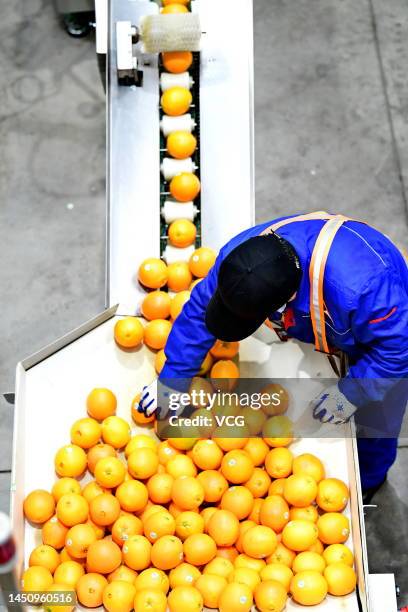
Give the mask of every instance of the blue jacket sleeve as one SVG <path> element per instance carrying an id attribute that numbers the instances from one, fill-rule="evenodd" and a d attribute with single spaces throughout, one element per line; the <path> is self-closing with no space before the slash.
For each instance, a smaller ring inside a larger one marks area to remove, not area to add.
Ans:
<path id="1" fill-rule="evenodd" d="M 216 339 L 208 330 L 205 324 L 205 313 L 208 304 L 217 287 L 218 271 L 222 258 L 221 253 L 205 279 L 196 285 L 191 294 L 189 301 L 185 304 L 181 314 L 177 317 L 170 334 L 165 348 L 166 362 L 159 377 L 161 380 L 179 378 L 191 378 L 197 374 L 206 355 Z"/>
<path id="2" fill-rule="evenodd" d="M 352 316 L 352 330 L 355 337 L 360 344 L 360 358 L 350 367 L 347 377 L 339 382 L 340 389 L 352 403 L 359 407 L 372 401 L 382 401 L 392 386 L 400 379 L 408 376 L 408 297 L 406 288 L 397 274 L 393 274 L 388 270 L 372 281 L 368 287 L 364 288 Z"/>

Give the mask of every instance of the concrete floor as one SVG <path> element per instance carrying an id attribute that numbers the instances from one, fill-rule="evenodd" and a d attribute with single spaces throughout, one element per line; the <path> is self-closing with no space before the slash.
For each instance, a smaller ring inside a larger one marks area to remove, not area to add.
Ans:
<path id="1" fill-rule="evenodd" d="M 15 363 L 104 309 L 104 241 L 105 221 L 104 198 L 104 99 L 91 40 L 76 41 L 67 37 L 59 26 L 51 0 L 0 0 L 2 18 L 0 28 L 0 143 L 0 226 L 2 303 L 0 373 L 0 393 L 13 391 Z M 371 222 L 396 240 L 406 244 L 408 165 L 408 8 L 404 0 L 297 0 L 255 0 L 257 205 L 258 221 L 269 219 L 281 213 L 321 209 L 340 211 Z M 403 448 L 387 484 L 374 500 L 380 508 L 366 516 L 371 571 L 377 572 L 394 571 L 403 593 L 400 603 L 408 603 L 408 449 Z M 0 509 L 8 508 L 12 407 L 0 398 Z"/>

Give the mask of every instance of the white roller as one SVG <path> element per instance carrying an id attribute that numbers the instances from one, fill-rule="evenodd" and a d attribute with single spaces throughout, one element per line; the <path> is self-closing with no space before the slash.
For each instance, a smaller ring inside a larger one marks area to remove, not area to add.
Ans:
<path id="1" fill-rule="evenodd" d="M 189 113 L 179 116 L 175 116 L 163 115 L 160 126 L 165 137 L 176 131 L 186 131 L 191 133 L 195 128 L 197 124 Z"/>
<path id="2" fill-rule="evenodd" d="M 190 74 L 187 72 L 176 74 L 171 73 L 163 72 L 160 78 L 160 85 L 163 92 L 173 87 L 181 87 L 190 90 L 194 83 L 194 81 Z"/>
<path id="3" fill-rule="evenodd" d="M 145 53 L 156 53 L 174 51 L 200 51 L 201 29 L 199 15 L 190 13 L 183 13 L 181 14 L 170 14 L 148 15 L 141 18 L 140 25 L 140 33 Z"/>
<path id="4" fill-rule="evenodd" d="M 198 212 L 198 210 L 193 201 L 182 203 L 178 202 L 174 200 L 166 200 L 161 210 L 162 216 L 167 224 L 169 224 L 176 220 L 181 219 L 186 219 L 193 222 Z"/>
<path id="5" fill-rule="evenodd" d="M 194 244 L 184 248 L 175 247 L 171 245 L 167 245 L 164 251 L 162 256 L 164 260 L 168 265 L 174 263 L 182 261 L 184 262 L 188 262 L 195 250 Z"/>
<path id="6" fill-rule="evenodd" d="M 177 175 L 186 172 L 190 173 L 194 173 L 197 169 L 196 164 L 192 160 L 192 158 L 188 158 L 181 160 L 170 158 L 165 157 L 162 162 L 161 166 L 161 170 L 164 177 L 166 181 L 170 180 Z"/>

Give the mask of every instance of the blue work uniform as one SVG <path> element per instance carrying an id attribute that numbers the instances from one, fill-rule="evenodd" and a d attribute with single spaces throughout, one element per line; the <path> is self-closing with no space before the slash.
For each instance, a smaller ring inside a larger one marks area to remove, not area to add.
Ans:
<path id="1" fill-rule="evenodd" d="M 326 310 L 326 332 L 329 345 L 348 354 L 350 366 L 347 377 L 339 382 L 339 387 L 350 401 L 359 408 L 381 402 L 389 407 L 393 431 L 399 432 L 406 406 L 406 393 L 396 391 L 395 379 L 408 378 L 408 268 L 402 254 L 388 238 L 368 225 L 351 220 L 344 223 L 338 232 L 330 249 L 325 270 L 323 291 Z M 160 375 L 160 379 L 189 378 L 196 375 L 207 353 L 216 340 L 205 325 L 206 308 L 217 287 L 218 271 L 223 260 L 236 247 L 248 239 L 259 235 L 272 224 L 287 217 L 283 217 L 251 228 L 237 235 L 223 247 L 207 277 L 194 288 L 189 299 L 174 324 L 165 349 L 167 361 Z M 309 270 L 313 248 L 325 221 L 314 219 L 296 222 L 283 226 L 276 232 L 293 246 L 301 263 L 302 279 L 295 298 L 286 308 L 284 319 L 288 336 L 309 343 L 315 343 L 310 313 L 310 293 Z M 363 488 L 375 486 L 383 480 L 396 455 L 397 438 L 359 439 L 360 464 Z M 364 384 L 347 384 L 347 379 L 364 379 Z M 271 312 L 270 319 L 282 316 Z"/>

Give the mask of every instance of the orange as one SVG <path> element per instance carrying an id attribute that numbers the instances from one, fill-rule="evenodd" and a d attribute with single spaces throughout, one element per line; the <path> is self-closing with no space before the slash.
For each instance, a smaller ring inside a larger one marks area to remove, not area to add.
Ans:
<path id="1" fill-rule="evenodd" d="M 144 534 L 149 540 L 149 541 L 153 543 L 163 536 L 168 535 L 174 535 L 176 524 L 174 517 L 166 510 L 155 513 L 147 518 L 143 525 Z"/>
<path id="2" fill-rule="evenodd" d="M 84 418 L 76 421 L 71 428 L 71 442 L 79 446 L 84 449 L 89 449 L 97 444 L 101 436 L 101 427 L 97 420 L 90 418 Z"/>
<path id="3" fill-rule="evenodd" d="M 162 319 L 167 319 L 170 315 L 170 305 L 171 299 L 168 293 L 163 291 L 156 290 L 147 294 L 143 300 L 141 306 L 141 311 L 143 315 L 147 320 Z"/>
<path id="4" fill-rule="evenodd" d="M 33 549 L 29 558 L 29 566 L 41 566 L 47 568 L 53 575 L 60 562 L 60 556 L 58 552 L 52 547 L 48 545 L 43 544 Z"/>
<path id="5" fill-rule="evenodd" d="M 262 498 L 256 498 L 254 501 L 251 513 L 249 514 L 248 519 L 255 522 L 256 524 L 260 524 L 260 512 L 262 505 L 264 501 Z"/>
<path id="6" fill-rule="evenodd" d="M 269 398 L 265 397 L 262 409 L 265 414 L 269 416 L 279 416 L 287 411 L 290 399 L 287 390 L 278 383 L 273 383 L 264 387 L 260 392 L 261 395 L 269 396 Z"/>
<path id="7" fill-rule="evenodd" d="M 171 180 L 169 188 L 171 195 L 180 202 L 188 202 L 195 199 L 198 195 L 200 193 L 201 187 L 200 181 L 197 176 L 189 172 L 184 172 L 177 175 Z M 195 235 L 193 240 L 187 244 L 193 244 L 195 237 Z M 190 236 L 192 233 L 192 229 L 189 225 L 190 231 Z M 193 272 L 190 265 L 190 271 Z"/>
<path id="8" fill-rule="evenodd" d="M 165 285 L 166 285 L 168 277 L 167 265 L 160 259 L 156 258 L 150 258 L 143 261 L 140 266 L 138 272 L 138 279 L 141 284 L 150 289 L 159 289 Z"/>
<path id="9" fill-rule="evenodd" d="M 189 301 L 190 297 L 190 291 L 182 291 L 173 297 L 171 304 L 171 317 L 173 321 L 180 315 L 182 311 L 185 304 Z"/>
<path id="10" fill-rule="evenodd" d="M 172 325 L 170 321 L 162 319 L 156 319 L 148 323 L 145 328 L 145 336 L 144 340 L 146 345 L 153 349 L 157 350 L 164 349 L 169 335 L 171 330 Z"/>
<path id="11" fill-rule="evenodd" d="M 98 526 L 107 526 L 113 524 L 119 516 L 120 512 L 120 505 L 118 499 L 110 493 L 104 493 L 94 498 L 89 505 L 89 512 L 91 520 Z"/>
<path id="12" fill-rule="evenodd" d="M 268 564 L 283 564 L 290 568 L 291 568 L 294 560 L 296 556 L 295 552 L 289 549 L 281 543 L 278 543 L 277 547 L 272 555 L 269 557 L 267 559 Z"/>
<path id="13" fill-rule="evenodd" d="M 128 582 L 116 580 L 109 583 L 105 588 L 103 594 L 103 605 L 108 612 L 131 612 L 134 607 L 134 599 L 136 594 L 136 590 L 134 586 Z"/>
<path id="14" fill-rule="evenodd" d="M 293 424 L 291 420 L 284 416 L 272 416 L 265 423 L 262 430 L 262 434 L 267 444 L 272 447 L 284 447 L 289 445 L 293 439 Z"/>
<path id="15" fill-rule="evenodd" d="M 56 513 L 58 518 L 65 526 L 70 527 L 86 521 L 88 517 L 89 507 L 88 503 L 82 495 L 74 494 L 66 494 L 61 497 L 56 508 Z"/>
<path id="16" fill-rule="evenodd" d="M 200 515 L 204 520 L 204 531 L 207 532 L 208 524 L 211 517 L 217 509 L 217 508 L 213 506 L 209 506 L 200 511 Z"/>
<path id="17" fill-rule="evenodd" d="M 221 576 L 212 574 L 204 574 L 197 579 L 194 586 L 200 592 L 203 599 L 204 606 L 212 609 L 217 608 L 219 599 L 222 592 L 227 585 L 227 582 L 225 578 Z"/>
<path id="18" fill-rule="evenodd" d="M 232 360 L 221 360 L 216 362 L 212 368 L 210 374 L 213 386 L 217 389 L 225 391 L 230 391 L 234 389 L 237 383 L 237 379 L 239 378 L 240 374 L 238 366 Z"/>
<path id="19" fill-rule="evenodd" d="M 275 448 L 269 451 L 265 459 L 265 467 L 270 477 L 278 479 L 285 478 L 291 474 L 293 461 L 293 454 L 286 448 Z"/>
<path id="20" fill-rule="evenodd" d="M 156 373 L 159 375 L 164 367 L 166 360 L 167 359 L 163 348 L 156 353 L 155 360 L 154 364 Z M 156 416 L 152 415 L 150 416 L 152 417 L 146 417 L 149 421 L 150 422 L 154 420 Z M 137 412 L 135 417 L 137 417 L 142 414 Z"/>
<path id="21" fill-rule="evenodd" d="M 137 592 L 134 602 L 134 607 L 137 612 L 166 612 L 167 608 L 167 599 L 164 593 L 156 589 L 145 589 Z"/>
<path id="22" fill-rule="evenodd" d="M 258 572 L 252 569 L 248 568 L 235 568 L 228 577 L 228 582 L 230 582 L 247 585 L 253 593 L 258 584 L 262 581 Z"/>
<path id="23" fill-rule="evenodd" d="M 217 549 L 214 541 L 208 534 L 193 534 L 186 539 L 184 543 L 184 555 L 187 562 L 195 566 L 200 566 L 209 563 L 216 555 Z"/>
<path id="24" fill-rule="evenodd" d="M 88 470 L 93 474 L 97 462 L 101 459 L 107 457 L 116 457 L 116 451 L 111 445 L 102 443 L 98 444 L 89 450 L 87 456 Z"/>
<path id="25" fill-rule="evenodd" d="M 175 52 L 166 52 L 162 53 L 162 59 L 164 67 L 167 71 L 175 74 L 179 74 L 188 70 L 193 62 L 193 56 L 191 52 L 185 51 L 177 51 Z"/>
<path id="26" fill-rule="evenodd" d="M 178 566 L 183 559 L 183 544 L 180 539 L 173 535 L 164 535 L 157 540 L 153 545 L 151 551 L 151 561 L 153 566 L 164 571 L 170 570 Z"/>
<path id="27" fill-rule="evenodd" d="M 170 88 L 163 93 L 161 97 L 161 105 L 164 113 L 171 116 L 179 116 L 185 114 L 188 110 L 192 102 L 192 93 L 187 89 L 182 87 L 176 86 Z"/>
<path id="28" fill-rule="evenodd" d="M 85 574 L 85 570 L 80 563 L 73 561 L 67 561 L 60 564 L 57 568 L 54 574 L 54 579 L 56 583 L 61 583 L 70 586 L 74 591 L 80 578 Z"/>
<path id="29" fill-rule="evenodd" d="M 342 512 L 347 505 L 349 497 L 349 492 L 348 488 L 344 482 L 335 478 L 330 478 L 319 481 L 316 502 L 321 509 L 327 512 Z"/>
<path id="30" fill-rule="evenodd" d="M 175 532 L 178 537 L 183 541 L 191 535 L 198 533 L 203 533 L 205 524 L 204 519 L 201 515 L 196 512 L 188 511 L 184 511 L 179 514 L 176 518 L 175 523 Z"/>
<path id="31" fill-rule="evenodd" d="M 139 512 L 138 514 L 143 522 L 147 520 L 154 513 L 166 510 L 165 506 L 153 504 L 149 500 L 144 509 L 143 512 Z"/>
<path id="32" fill-rule="evenodd" d="M 232 546 L 236 541 L 239 535 L 239 522 L 235 514 L 227 510 L 217 510 L 210 518 L 207 529 L 208 533 L 213 539 L 218 546 Z"/>
<path id="33" fill-rule="evenodd" d="M 96 497 L 104 493 L 108 492 L 108 489 L 102 487 L 94 480 L 89 482 L 85 486 L 82 491 L 82 496 L 87 500 L 88 504 Z"/>
<path id="34" fill-rule="evenodd" d="M 325 544 L 331 545 L 332 544 L 338 544 L 346 542 L 350 534 L 350 526 L 348 518 L 341 513 L 329 512 L 319 517 L 317 524 L 319 539 Z"/>
<path id="35" fill-rule="evenodd" d="M 99 421 L 103 420 L 109 416 L 113 416 L 116 412 L 117 405 L 117 401 L 116 397 L 112 391 L 106 388 L 94 388 L 89 394 L 86 401 L 87 411 L 90 416 Z"/>
<path id="36" fill-rule="evenodd" d="M 220 557 L 221 558 L 226 559 L 230 561 L 233 563 L 239 554 L 235 546 L 231 546 L 233 547 L 221 547 L 217 548 L 217 551 L 216 558 Z"/>
<path id="37" fill-rule="evenodd" d="M 208 273 L 213 266 L 215 262 L 216 258 L 216 253 L 211 248 L 205 247 L 199 247 L 192 255 L 189 261 L 190 270 L 195 277 L 202 278 L 206 277 Z"/>
<path id="38" fill-rule="evenodd" d="M 221 467 L 222 473 L 228 481 L 234 484 L 239 484 L 247 482 L 251 477 L 254 471 L 254 465 L 249 455 L 244 450 L 233 450 L 226 453 L 222 460 Z"/>
<path id="39" fill-rule="evenodd" d="M 239 520 L 245 519 L 252 511 L 254 503 L 254 499 L 252 493 L 245 486 L 236 486 L 228 489 L 223 495 L 221 501 L 221 509 L 229 510 L 235 514 Z"/>
<path id="40" fill-rule="evenodd" d="M 165 573 L 161 570 L 154 568 L 150 568 L 141 572 L 137 577 L 134 583 L 137 591 L 154 588 L 161 590 L 165 594 L 167 594 L 169 587 L 169 579 Z"/>
<path id="41" fill-rule="evenodd" d="M 268 491 L 268 495 L 279 495 L 283 498 L 284 490 L 284 486 L 286 479 L 287 478 L 279 478 L 275 480 L 271 483 L 271 484 Z"/>
<path id="42" fill-rule="evenodd" d="M 53 496 L 48 492 L 44 490 L 35 490 L 28 494 L 24 501 L 23 508 L 25 516 L 30 522 L 37 524 L 41 524 L 46 522 L 53 516 L 55 508 L 55 501 Z"/>
<path id="43" fill-rule="evenodd" d="M 68 552 L 65 547 L 60 551 L 60 557 L 61 563 L 69 561 L 74 561 L 80 564 L 81 566 L 85 568 L 86 564 L 86 560 L 84 559 L 77 559 L 71 556 Z"/>
<path id="44" fill-rule="evenodd" d="M 160 464 L 166 465 L 169 460 L 175 456 L 180 454 L 180 452 L 170 445 L 168 439 L 159 443 L 157 448 L 157 452 L 159 459 Z"/>
<path id="45" fill-rule="evenodd" d="M 130 425 L 123 419 L 116 416 L 110 416 L 105 419 L 102 424 L 102 436 L 105 443 L 109 444 L 116 449 L 120 449 L 126 446 L 130 439 Z"/>
<path id="46" fill-rule="evenodd" d="M 170 474 L 165 473 L 163 474 L 155 474 L 148 480 L 147 484 L 147 488 L 149 496 L 152 501 L 157 504 L 166 504 L 170 502 L 172 498 L 172 494 L 171 493 L 174 480 Z"/>
<path id="47" fill-rule="evenodd" d="M 287 591 L 283 585 L 279 581 L 272 579 L 261 582 L 256 588 L 254 595 L 257 608 L 260 612 L 281 612 L 285 609 L 287 600 Z"/>
<path id="48" fill-rule="evenodd" d="M 245 487 L 247 487 L 252 493 L 255 498 L 265 497 L 271 483 L 271 479 L 265 470 L 258 467 L 254 469 L 254 470 L 249 480 L 245 483 Z"/>
<path id="49" fill-rule="evenodd" d="M 256 559 L 249 556 L 245 554 L 240 554 L 235 558 L 234 564 L 235 568 L 249 568 L 259 572 L 266 566 L 265 560 L 261 559 Z"/>
<path id="50" fill-rule="evenodd" d="M 148 417 L 143 413 L 139 413 L 138 408 L 141 397 L 141 393 L 139 393 L 133 398 L 131 406 L 131 411 L 132 417 L 135 423 L 142 426 L 146 425 L 155 421 L 155 416 L 154 414 Z M 126 456 L 129 456 L 130 452 L 128 452 Z"/>
<path id="51" fill-rule="evenodd" d="M 86 469 L 87 465 L 87 459 L 86 454 L 82 448 L 76 445 L 69 444 L 63 447 L 56 453 L 54 461 L 55 469 L 59 476 L 70 477 L 75 478 L 81 476 Z"/>
<path id="52" fill-rule="evenodd" d="M 354 569 L 347 564 L 343 563 L 335 563 L 328 566 L 324 571 L 324 578 L 326 579 L 328 586 L 328 591 L 331 595 L 338 596 L 344 596 L 354 591 L 356 587 L 357 579 Z"/>
<path id="53" fill-rule="evenodd" d="M 184 510 L 193 510 L 198 508 L 204 501 L 204 489 L 200 482 L 196 478 L 188 476 L 183 476 L 174 480 L 172 488 L 172 500 L 178 507 Z"/>
<path id="54" fill-rule="evenodd" d="M 121 484 L 124 480 L 126 472 L 126 468 L 122 461 L 115 457 L 105 457 L 97 462 L 94 473 L 96 482 L 101 486 L 107 488 L 115 488 Z"/>
<path id="55" fill-rule="evenodd" d="M 216 340 L 215 344 L 213 346 L 210 350 L 210 353 L 217 359 L 225 359 L 229 360 L 234 358 L 238 354 L 239 350 L 239 342 L 229 342 L 220 340 Z"/>
<path id="56" fill-rule="evenodd" d="M 113 523 L 111 531 L 113 541 L 121 547 L 131 536 L 135 535 L 139 535 L 143 534 L 143 528 L 142 521 L 137 517 L 131 514 L 126 513 L 120 516 L 119 516 L 117 520 Z"/>
<path id="57" fill-rule="evenodd" d="M 213 392 L 213 388 L 210 382 L 207 380 L 198 376 L 197 376 L 192 379 L 189 391 L 191 398 L 191 405 L 198 409 L 205 409 L 208 405 L 208 398 Z M 206 414 L 205 410 L 202 414 Z"/>
<path id="58" fill-rule="evenodd" d="M 197 442 L 198 438 L 188 438 L 183 436 L 179 438 L 173 437 L 169 439 L 169 443 L 175 448 L 178 450 L 184 451 L 188 451 L 192 449 L 192 448 L 195 444 Z"/>
<path id="59" fill-rule="evenodd" d="M 156 452 L 158 448 L 158 442 L 154 438 L 149 435 L 145 434 L 139 434 L 132 437 L 127 445 L 125 449 L 125 456 L 128 457 L 131 453 L 140 448 L 146 448 L 144 447 L 150 448 Z"/>
<path id="60" fill-rule="evenodd" d="M 168 289 L 176 293 L 186 291 L 190 294 L 189 287 L 191 283 L 192 279 L 192 275 L 189 268 L 188 263 L 180 261 L 173 263 L 168 266 Z M 171 306 L 174 302 L 174 298 L 170 300 L 170 313 L 173 319 L 176 318 L 172 312 L 172 306 Z M 173 311 L 176 309 L 173 307 Z"/>
<path id="61" fill-rule="evenodd" d="M 146 537 L 142 535 L 131 535 L 122 548 L 123 554 L 123 560 L 126 565 L 132 569 L 138 571 L 143 570 L 149 567 L 151 560 L 152 545 Z"/>
<path id="62" fill-rule="evenodd" d="M 162 6 L 168 6 L 176 4 L 185 5 L 183 6 L 188 6 L 190 0 L 163 0 L 162 4 L 164 5 Z"/>
<path id="63" fill-rule="evenodd" d="M 128 469 L 130 474 L 137 479 L 148 479 L 156 473 L 159 464 L 159 460 L 156 452 L 149 448 L 143 447 L 130 454 L 128 458 Z"/>
<path id="64" fill-rule="evenodd" d="M 148 494 L 147 487 L 142 483 L 136 480 L 130 480 L 122 483 L 116 490 L 116 497 L 122 509 L 128 512 L 138 512 L 144 509 L 148 501 Z"/>
<path id="65" fill-rule="evenodd" d="M 105 535 L 105 531 L 106 531 L 104 526 L 99 526 L 97 525 L 88 517 L 86 524 L 91 526 L 94 529 L 97 539 L 102 539 Z"/>
<path id="66" fill-rule="evenodd" d="M 290 508 L 289 516 L 290 520 L 296 520 L 298 519 L 303 520 L 307 520 L 316 523 L 319 516 L 318 511 L 316 506 L 311 505 L 302 508 L 294 507 Z"/>
<path id="67" fill-rule="evenodd" d="M 328 546 L 322 553 L 327 565 L 330 565 L 336 563 L 344 563 L 352 567 L 354 563 L 354 558 L 353 554 L 350 549 L 346 546 L 342 544 L 334 544 Z"/>
<path id="68" fill-rule="evenodd" d="M 236 549 L 241 553 L 243 552 L 243 548 L 242 543 L 243 537 L 246 532 L 253 527 L 254 527 L 258 524 L 255 521 L 251 520 L 246 520 L 239 523 L 239 536 L 235 544 Z"/>
<path id="69" fill-rule="evenodd" d="M 292 475 L 286 479 L 284 486 L 284 496 L 288 503 L 296 507 L 305 507 L 311 505 L 316 498 L 317 492 L 317 484 L 313 477 L 303 474 L 296 475 Z"/>
<path id="70" fill-rule="evenodd" d="M 64 547 L 65 543 L 65 537 L 69 529 L 58 520 L 57 516 L 53 516 L 53 517 L 44 523 L 42 529 L 42 539 L 43 543 L 52 547 L 58 550 Z"/>
<path id="71" fill-rule="evenodd" d="M 108 582 L 113 582 L 111 581 L 118 580 L 128 582 L 131 584 L 135 584 L 135 581 L 137 576 L 137 572 L 131 569 L 124 565 L 120 565 L 118 568 L 108 575 Z"/>
<path id="72" fill-rule="evenodd" d="M 276 533 L 280 533 L 282 531 L 289 521 L 289 507 L 285 500 L 280 495 L 269 495 L 263 502 L 260 509 L 260 523 L 273 529 Z"/>
<path id="73" fill-rule="evenodd" d="M 73 557 L 78 558 L 76 559 L 86 558 L 89 546 L 97 540 L 96 532 L 90 524 L 79 524 L 74 526 L 68 531 L 65 544 L 67 552 Z"/>
<path id="74" fill-rule="evenodd" d="M 184 5 L 180 4 L 171 4 L 169 5 L 164 7 L 160 9 L 160 13 L 165 14 L 172 14 L 189 13 L 189 9 Z"/>
<path id="75" fill-rule="evenodd" d="M 313 571 L 305 571 L 295 575 L 291 582 L 290 591 L 294 600 L 301 605 L 308 606 L 319 605 L 325 598 L 328 591 L 328 586 L 326 580 L 319 572 Z"/>
<path id="76" fill-rule="evenodd" d="M 190 221 L 186 219 L 177 219 L 170 224 L 168 231 L 169 240 L 171 245 L 176 247 L 183 248 L 188 246 L 194 243 L 196 238 L 196 226 Z M 191 282 L 191 274 L 186 263 L 187 271 L 190 275 L 186 284 L 187 288 Z"/>
<path id="77" fill-rule="evenodd" d="M 304 474 L 310 476 L 318 483 L 325 478 L 325 469 L 323 464 L 320 459 L 313 455 L 308 453 L 305 453 L 296 457 L 293 462 L 293 475 Z"/>
<path id="78" fill-rule="evenodd" d="M 222 592 L 219 598 L 218 604 L 220 612 L 248 612 L 251 610 L 253 602 L 253 597 L 251 589 L 247 585 L 239 583 L 229 583 Z"/>
<path id="79" fill-rule="evenodd" d="M 56 481 L 52 488 L 52 495 L 57 503 L 61 497 L 65 494 L 70 493 L 74 493 L 81 494 L 81 487 L 78 481 L 73 478 L 63 477 Z"/>
<path id="80" fill-rule="evenodd" d="M 122 561 L 122 552 L 119 546 L 114 542 L 107 539 L 102 539 L 94 542 L 89 546 L 87 554 L 87 572 L 95 572 L 103 574 L 109 574 L 119 567 Z"/>
<path id="81" fill-rule="evenodd" d="M 204 489 L 204 502 L 211 503 L 219 502 L 223 495 L 228 490 L 228 482 L 222 474 L 214 469 L 209 470 L 205 470 L 198 475 L 197 479 Z M 202 442 L 208 442 L 203 440 Z M 194 456 L 194 450 L 193 452 L 193 458 Z"/>
<path id="82" fill-rule="evenodd" d="M 278 581 L 285 589 L 287 593 L 289 591 L 291 579 L 293 578 L 293 573 L 291 569 L 286 565 L 282 563 L 272 563 L 265 566 L 260 573 L 260 577 L 262 581 L 273 580 Z"/>
<path id="83" fill-rule="evenodd" d="M 118 320 L 114 327 L 114 337 L 117 344 L 123 348 L 137 348 L 143 341 L 144 333 L 144 329 L 142 324 L 138 318 L 131 316 Z"/>
<path id="84" fill-rule="evenodd" d="M 197 141 L 195 137 L 189 132 L 185 131 L 175 131 L 168 136 L 167 141 L 167 150 L 169 154 L 173 157 L 177 159 L 185 159 L 192 156 L 197 146 Z"/>
<path id="85" fill-rule="evenodd" d="M 101 606 L 103 601 L 103 592 L 108 583 L 106 578 L 98 573 L 91 572 L 79 578 L 76 588 L 78 602 L 87 607 L 94 608 Z"/>
<path id="86" fill-rule="evenodd" d="M 214 360 L 211 354 L 209 353 L 208 352 L 204 360 L 201 365 L 200 369 L 197 373 L 198 376 L 205 376 L 210 370 L 214 362 Z"/>
<path id="87" fill-rule="evenodd" d="M 21 582 L 22 589 L 24 592 L 33 591 L 38 591 L 42 592 L 47 590 L 51 586 L 53 582 L 53 578 L 51 572 L 46 568 L 42 566 L 33 566 L 24 571 Z"/>
<path id="88" fill-rule="evenodd" d="M 306 551 L 311 546 L 315 543 L 318 537 L 318 530 L 315 524 L 314 524 L 309 521 L 295 520 L 289 522 L 284 528 L 282 534 L 282 543 L 291 550 L 298 552 Z"/>
<path id="89" fill-rule="evenodd" d="M 274 552 L 277 546 L 277 540 L 275 532 L 271 528 L 261 525 L 256 525 L 255 527 L 251 527 L 243 536 L 242 541 L 242 545 L 244 553 L 249 556 L 258 559 L 266 558 Z"/>
<path id="90" fill-rule="evenodd" d="M 267 444 L 260 438 L 250 438 L 247 442 L 243 448 L 250 456 L 253 462 L 256 467 L 263 465 L 265 460 L 266 456 L 270 450 Z"/>
<path id="91" fill-rule="evenodd" d="M 172 590 L 167 600 L 169 612 L 201 612 L 203 608 L 203 598 L 200 592 L 195 587 L 189 586 L 179 586 Z"/>
<path id="92" fill-rule="evenodd" d="M 185 455 L 178 454 L 175 456 L 170 458 L 166 465 L 166 469 L 168 473 L 172 475 L 175 479 L 179 478 L 183 476 L 188 476 L 195 477 L 197 473 L 197 470 L 191 458 Z"/>
<path id="93" fill-rule="evenodd" d="M 298 554 L 294 560 L 292 568 L 294 573 L 296 574 L 303 571 L 315 571 L 320 572 L 322 575 L 326 566 L 326 562 L 322 556 L 315 552 L 305 551 Z"/>
<path id="94" fill-rule="evenodd" d="M 232 562 L 228 559 L 217 556 L 204 567 L 203 573 L 206 574 L 218 575 L 223 577 L 228 578 L 234 570 L 234 566 Z"/>
<path id="95" fill-rule="evenodd" d="M 203 470 L 216 470 L 220 467 L 223 456 L 223 452 L 213 440 L 207 439 L 205 440 L 199 440 L 194 446 L 192 450 L 192 458 L 197 467 Z"/>
<path id="96" fill-rule="evenodd" d="M 261 432 L 267 417 L 261 410 L 258 410 L 251 407 L 244 407 L 241 412 L 241 415 L 244 419 L 245 423 L 249 430 L 252 436 L 257 436 Z"/>
<path id="97" fill-rule="evenodd" d="M 170 571 L 169 576 L 171 590 L 178 586 L 190 586 L 194 585 L 196 581 L 201 575 L 200 570 L 194 566 L 186 563 L 182 563 Z"/>
<path id="98" fill-rule="evenodd" d="M 47 593 L 57 593 L 57 596 L 59 599 L 64 592 L 67 599 L 66 600 L 66 605 L 61 605 L 58 603 L 53 604 L 47 603 L 43 608 L 44 612 L 72 612 L 75 606 L 70 604 L 74 602 L 73 591 L 72 587 L 68 585 L 54 582 L 47 590 Z"/>

